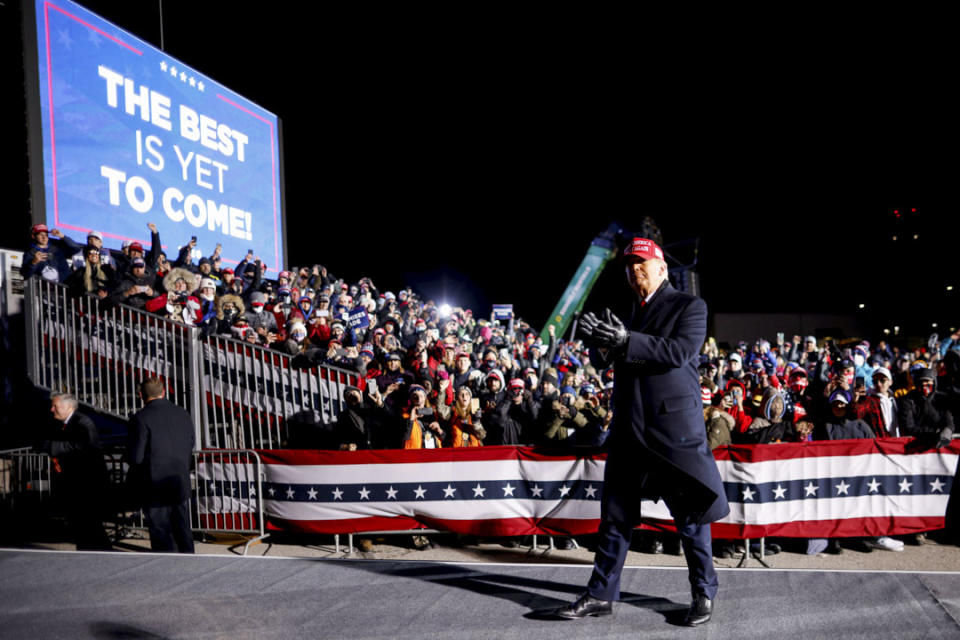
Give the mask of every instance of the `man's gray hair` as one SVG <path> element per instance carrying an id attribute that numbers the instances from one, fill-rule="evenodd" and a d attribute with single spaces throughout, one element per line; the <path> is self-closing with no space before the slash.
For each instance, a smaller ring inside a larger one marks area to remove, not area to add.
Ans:
<path id="1" fill-rule="evenodd" d="M 68 393 L 52 393 L 51 396 L 51 401 L 59 401 L 67 403 L 74 412 L 78 407 L 78 402 L 77 398 L 73 395 Z"/>

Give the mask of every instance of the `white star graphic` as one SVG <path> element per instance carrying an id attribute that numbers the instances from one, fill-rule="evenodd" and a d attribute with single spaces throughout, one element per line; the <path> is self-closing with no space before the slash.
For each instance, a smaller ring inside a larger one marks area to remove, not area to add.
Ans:
<path id="1" fill-rule="evenodd" d="M 596 496 L 597 488 L 593 487 L 593 485 L 588 485 L 585 490 L 586 496 L 589 498 L 595 498 Z"/>
<path id="2" fill-rule="evenodd" d="M 755 493 L 750 487 L 745 487 L 742 492 L 743 500 L 746 501 L 752 501 Z"/>
<path id="3" fill-rule="evenodd" d="M 484 493 L 486 489 L 483 487 L 478 483 L 478 485 L 477 486 L 473 488 L 474 498 L 479 497 L 485 497 Z"/>
<path id="4" fill-rule="evenodd" d="M 421 499 L 425 498 L 425 496 L 426 490 L 421 487 L 423 486 L 419 485 L 418 484 L 418 488 L 414 491 L 416 495 L 415 498 L 417 499 Z"/>
<path id="5" fill-rule="evenodd" d="M 904 478 L 899 484 L 900 493 L 909 493 L 913 483 Z"/>
<path id="6" fill-rule="evenodd" d="M 211 481 L 209 486 L 210 492 L 215 492 L 216 490 L 216 485 L 214 481 Z"/>
<path id="7" fill-rule="evenodd" d="M 370 491 L 368 490 L 364 487 L 362 487 L 362 489 L 358 491 L 359 494 L 361 498 L 361 500 L 369 500 L 369 497 Z"/>
<path id="8" fill-rule="evenodd" d="M 804 486 L 805 492 L 805 497 L 808 496 L 815 495 L 818 489 L 818 485 L 814 485 L 811 480 L 805 488 Z"/>
<path id="9" fill-rule="evenodd" d="M 252 498 L 257 496 L 254 484 L 250 484 L 248 490 L 248 496 Z"/>
<path id="10" fill-rule="evenodd" d="M 334 498 L 334 500 L 342 500 L 343 491 L 339 490 L 339 487 L 336 487 L 331 493 L 333 494 Z"/>
<path id="11" fill-rule="evenodd" d="M 881 484 L 874 478 L 872 478 L 870 483 L 867 484 L 869 488 L 868 493 L 878 493 L 879 488 Z"/>
<path id="12" fill-rule="evenodd" d="M 561 497 L 565 497 L 569 494 L 570 490 L 570 488 L 565 485 L 559 489 Z"/>
<path id="13" fill-rule="evenodd" d="M 189 83 L 191 87 L 195 87 L 196 85 L 196 80 L 195 78 L 191 76 L 189 79 Z"/>
<path id="14" fill-rule="evenodd" d="M 535 497 L 541 497 L 542 495 L 543 489 L 537 485 L 533 485 L 535 486 L 531 489 L 532 496 Z"/>
<path id="15" fill-rule="evenodd" d="M 443 489 L 445 498 L 452 498 L 456 490 L 451 484 L 447 484 L 449 485 L 447 487 Z"/>
<path id="16" fill-rule="evenodd" d="M 388 500 L 389 499 L 396 499 L 396 496 L 398 492 L 399 491 L 395 490 L 391 485 L 387 491 L 386 491 Z"/>
<path id="17" fill-rule="evenodd" d="M 235 496 L 236 494 L 236 487 L 232 485 L 231 484 L 230 491 L 231 496 Z"/>
<path id="18" fill-rule="evenodd" d="M 778 484 L 776 488 L 774 489 L 775 499 L 785 499 L 785 494 L 787 490 L 780 485 L 782 484 Z"/>
<path id="19" fill-rule="evenodd" d="M 180 79 L 182 82 L 186 82 L 187 76 L 186 72 L 181 72 L 179 75 Z"/>
<path id="20" fill-rule="evenodd" d="M 197 87 L 202 93 L 204 90 L 204 83 L 201 81 L 199 81 L 197 85 Z"/>
<path id="21" fill-rule="evenodd" d="M 101 41 L 100 36 L 94 31 L 90 31 L 88 36 L 88 40 L 97 48 L 99 48 Z"/>
<path id="22" fill-rule="evenodd" d="M 503 487 L 504 497 L 505 495 L 505 497 L 509 495 L 509 496 L 513 497 L 515 488 L 508 483 Z"/>
<path id="23" fill-rule="evenodd" d="M 160 67 L 162 71 L 166 72 L 168 68 L 166 61 L 161 61 L 160 63 Z"/>
<path id="24" fill-rule="evenodd" d="M 294 489 L 293 491 L 292 487 L 288 487 L 287 492 L 286 490 L 286 495 L 288 499 L 293 499 L 295 494 Z"/>
<path id="25" fill-rule="evenodd" d="M 840 484 L 836 485 L 837 495 L 849 495 L 848 492 L 850 485 L 841 480 Z"/>
<path id="26" fill-rule="evenodd" d="M 931 482 L 931 492 L 942 492 L 942 488 L 945 483 L 942 483 L 938 478 Z"/>
<path id="27" fill-rule="evenodd" d="M 169 70 L 171 76 L 175 77 L 179 74 L 174 66 L 171 66 Z"/>
<path id="28" fill-rule="evenodd" d="M 60 30 L 59 33 L 58 40 L 63 46 L 69 50 L 74 41 L 71 39 L 67 30 Z"/>
<path id="29" fill-rule="evenodd" d="M 275 490 L 273 487 L 269 487 L 268 490 L 270 497 L 274 497 L 275 495 Z"/>
<path id="30" fill-rule="evenodd" d="M 311 500 L 316 500 L 317 498 L 317 493 L 318 493 L 312 486 L 308 491 L 308 499 Z"/>

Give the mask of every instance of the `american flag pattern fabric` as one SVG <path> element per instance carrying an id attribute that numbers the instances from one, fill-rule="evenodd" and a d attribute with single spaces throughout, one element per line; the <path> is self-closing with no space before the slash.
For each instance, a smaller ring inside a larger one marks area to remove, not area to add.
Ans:
<path id="1" fill-rule="evenodd" d="M 603 483 L 604 455 L 557 453 L 525 447 L 482 447 L 465 449 L 360 451 L 356 452 L 280 450 L 259 451 L 265 472 L 260 497 L 250 495 L 249 469 L 217 470 L 198 465 L 198 484 L 220 488 L 221 497 L 208 493 L 200 513 L 232 508 L 253 510 L 258 499 L 263 502 L 268 528 L 319 533 L 342 533 L 433 528 L 476 535 L 585 534 L 598 530 Z M 911 453 L 908 438 L 721 447 L 714 452 L 732 512 L 712 527 L 715 538 L 739 538 L 769 536 L 827 537 L 894 535 L 941 528 L 960 450 L 956 444 L 943 449 Z M 645 524 L 669 528 L 671 518 L 663 502 L 643 502 Z"/>

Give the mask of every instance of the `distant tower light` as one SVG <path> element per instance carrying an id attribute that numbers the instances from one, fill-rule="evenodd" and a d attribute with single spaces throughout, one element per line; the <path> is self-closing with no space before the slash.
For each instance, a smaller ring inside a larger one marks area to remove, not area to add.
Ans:
<path id="1" fill-rule="evenodd" d="M 919 236 L 918 234 L 914 234 L 913 237 L 914 240 L 917 240 Z"/>
<path id="2" fill-rule="evenodd" d="M 931 324 L 932 328 L 936 328 L 938 327 L 938 323 L 934 322 L 933 321 L 932 326 Z"/>
<path id="3" fill-rule="evenodd" d="M 911 208 L 911 212 L 913 213 L 916 213 L 917 211 L 917 209 L 915 208 Z"/>
<path id="4" fill-rule="evenodd" d="M 946 288 L 947 291 L 952 291 L 953 289 L 953 285 L 948 285 Z"/>
<path id="5" fill-rule="evenodd" d="M 893 237 L 892 235 L 892 240 L 895 241 L 897 241 L 897 237 L 895 234 Z"/>
<path id="6" fill-rule="evenodd" d="M 865 308 L 865 304 L 863 303 L 861 303 L 858 305 L 859 309 L 863 309 Z"/>
<path id="7" fill-rule="evenodd" d="M 883 332 L 885 335 L 889 335 L 891 332 L 889 328 L 885 328 L 883 331 Z"/>

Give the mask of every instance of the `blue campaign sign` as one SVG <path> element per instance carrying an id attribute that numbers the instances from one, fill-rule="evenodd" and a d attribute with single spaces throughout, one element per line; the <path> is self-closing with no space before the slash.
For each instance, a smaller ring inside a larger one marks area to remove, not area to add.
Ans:
<path id="1" fill-rule="evenodd" d="M 225 263 L 237 263 L 251 248 L 275 274 L 284 265 L 283 226 L 278 117 L 200 73 L 68 0 L 34 0 L 37 53 L 35 88 L 40 110 L 30 123 L 35 145 L 42 144 L 43 190 L 35 195 L 35 208 L 42 196 L 45 222 L 82 241 L 88 230 L 101 230 L 110 246 L 118 246 L 123 239 L 149 243 L 148 222 L 156 222 L 168 254 L 196 234 L 199 247 L 206 256 L 221 242 Z"/>
<path id="2" fill-rule="evenodd" d="M 369 319 L 366 308 L 362 306 L 358 306 L 351 311 L 348 317 L 348 327 L 351 329 L 361 329 L 369 327 Z"/>
<path id="3" fill-rule="evenodd" d="M 492 319 L 497 320 L 508 320 L 513 314 L 513 304 L 495 304 L 493 306 Z"/>

